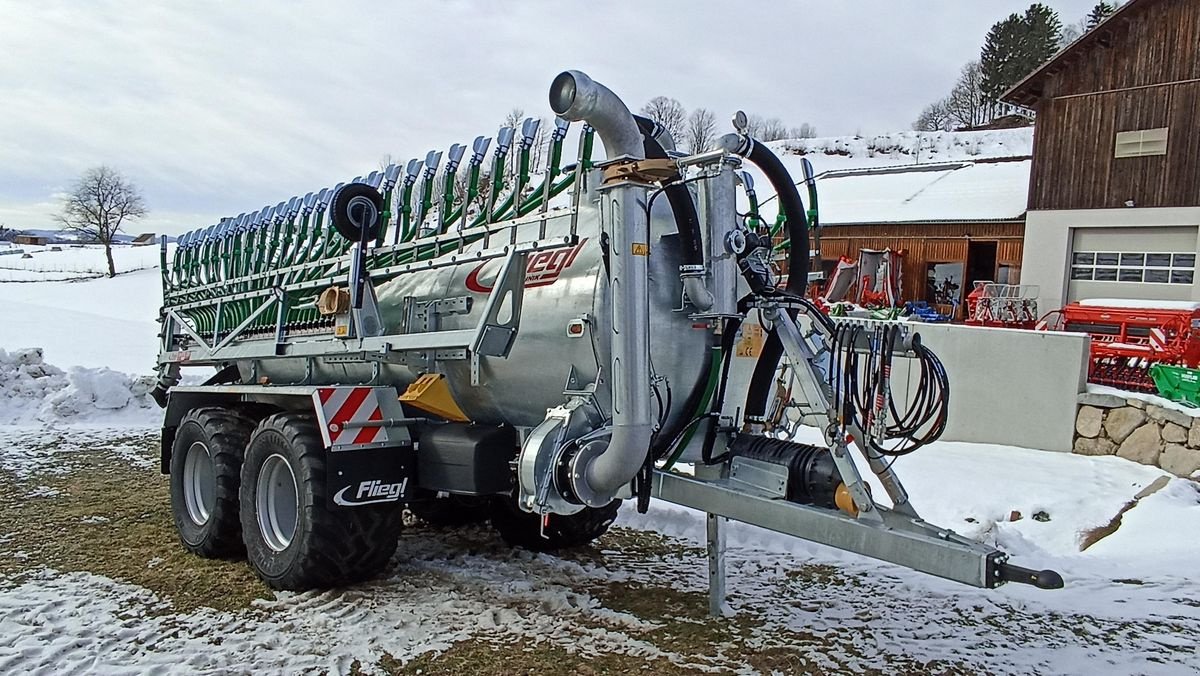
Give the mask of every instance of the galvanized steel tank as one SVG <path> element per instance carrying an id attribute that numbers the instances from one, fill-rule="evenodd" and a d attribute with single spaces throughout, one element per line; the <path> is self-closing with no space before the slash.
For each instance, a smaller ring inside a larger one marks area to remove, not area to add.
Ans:
<path id="1" fill-rule="evenodd" d="M 520 325 L 508 357 L 481 357 L 479 385 L 472 386 L 469 359 L 438 359 L 429 368 L 364 362 L 334 363 L 318 358 L 307 378 L 309 384 L 390 384 L 402 390 L 426 371 L 442 372 L 458 404 L 473 421 L 531 427 L 542 421 L 547 409 L 563 403 L 565 390 L 580 390 L 599 379 L 596 395 L 603 409 L 609 411 L 608 343 L 611 309 L 602 243 L 603 235 L 596 187 L 600 171 L 589 174 L 575 225 L 577 243 L 529 253 Z M 650 224 L 649 289 L 652 375 L 661 379 L 660 396 L 665 397 L 669 386 L 673 407 L 660 435 L 672 435 L 690 412 L 682 405 L 701 384 L 708 364 L 709 323 L 690 318 L 695 309 L 683 306 L 676 227 L 667 199 L 654 199 Z M 377 293 L 385 334 L 402 333 L 407 303 L 469 297 L 470 313 L 441 315 L 438 330 L 470 329 L 476 325 L 504 259 L 474 260 L 477 252 L 495 249 L 507 241 L 522 242 L 537 240 L 542 228 L 541 218 L 508 228 L 496 229 L 490 238 L 433 261 L 446 264 L 452 256 L 466 262 L 426 271 L 409 272 L 378 286 Z M 252 373 L 276 383 L 304 382 L 307 368 L 305 358 L 259 359 Z M 546 212 L 544 243 L 561 244 L 570 237 L 572 221 L 569 207 Z M 238 365 L 246 378 L 253 370 L 248 362 Z M 571 333 L 570 328 L 582 324 L 583 332 Z M 328 334 L 313 339 L 329 340 Z"/>

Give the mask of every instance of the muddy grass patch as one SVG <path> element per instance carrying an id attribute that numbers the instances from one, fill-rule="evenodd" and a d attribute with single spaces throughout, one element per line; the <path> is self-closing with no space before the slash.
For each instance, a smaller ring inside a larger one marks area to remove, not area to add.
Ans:
<path id="1" fill-rule="evenodd" d="M 529 641 L 494 642 L 483 638 L 459 643 L 443 653 L 425 655 L 403 663 L 386 655 L 377 667 L 391 674 L 419 674 L 433 676 L 479 676 L 497 674 L 527 675 L 542 674 L 571 674 L 581 676 L 612 675 L 638 673 L 673 675 L 697 673 L 694 669 L 678 666 L 661 657 L 652 659 L 618 654 L 607 654 L 596 656 L 583 656 L 559 646 Z"/>
<path id="2" fill-rule="evenodd" d="M 39 474 L 19 479 L 11 475 L 5 477 L 11 488 L 0 493 L 0 508 L 5 512 L 7 539 L 0 544 L 0 573 L 17 580 L 30 571 L 46 568 L 67 572 L 78 571 L 88 572 L 146 587 L 172 602 L 174 611 L 186 612 L 205 605 L 220 610 L 246 610 L 255 598 L 271 598 L 271 594 L 244 562 L 208 560 L 191 555 L 179 543 L 171 517 L 167 477 L 147 468 L 148 462 L 129 464 L 127 456 L 134 451 L 146 459 L 157 460 L 157 439 L 149 436 L 107 439 L 102 448 L 71 452 L 69 474 Z M 33 491 L 48 497 L 23 497 Z"/>

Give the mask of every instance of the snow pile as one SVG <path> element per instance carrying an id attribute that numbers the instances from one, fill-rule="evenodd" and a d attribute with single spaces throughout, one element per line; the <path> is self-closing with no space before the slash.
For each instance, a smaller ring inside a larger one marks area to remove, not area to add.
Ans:
<path id="1" fill-rule="evenodd" d="M 1024 157 L 1032 154 L 1033 127 L 1014 129 L 965 132 L 927 132 L 903 131 L 869 137 L 855 136 L 829 137 L 785 140 L 767 144 L 782 155 L 834 155 L 860 160 L 864 158 L 897 160 L 901 164 L 914 162 L 918 159 L 924 163 L 1008 157 Z"/>
<path id="2" fill-rule="evenodd" d="M 41 348 L 27 348 L 9 352 L 0 347 L 0 424 L 25 424 L 33 422 L 88 422 L 102 417 L 106 420 L 149 421 L 159 413 L 148 395 L 155 382 L 149 377 L 135 377 L 106 368 L 90 368 L 74 367 L 66 372 L 44 361 Z"/>

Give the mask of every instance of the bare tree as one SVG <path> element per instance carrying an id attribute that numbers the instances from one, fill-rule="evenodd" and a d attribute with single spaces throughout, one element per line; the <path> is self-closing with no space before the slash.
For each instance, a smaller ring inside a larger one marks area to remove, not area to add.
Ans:
<path id="1" fill-rule="evenodd" d="M 789 131 L 786 125 L 778 118 L 773 117 L 763 121 L 761 131 L 758 138 L 763 141 L 773 141 L 787 138 Z"/>
<path id="2" fill-rule="evenodd" d="M 651 99 L 640 111 L 642 115 L 656 121 L 664 127 L 677 142 L 684 138 L 687 125 L 687 111 L 677 99 L 662 96 L 658 96 Z"/>
<path id="3" fill-rule="evenodd" d="M 513 127 L 519 131 L 521 123 L 525 118 L 525 114 L 523 108 L 512 108 L 506 116 L 504 122 L 504 126 L 509 127 Z"/>
<path id="4" fill-rule="evenodd" d="M 993 102 L 982 93 L 982 77 L 979 60 L 973 60 L 963 66 L 959 78 L 945 102 L 947 108 L 956 126 L 963 127 L 974 127 L 992 121 Z"/>
<path id="5" fill-rule="evenodd" d="M 139 189 L 115 170 L 105 165 L 87 170 L 73 186 L 63 199 L 62 212 L 53 217 L 67 230 L 104 245 L 109 277 L 114 277 L 116 273 L 112 255 L 112 243 L 126 221 L 144 216 L 147 212 Z"/>
<path id="6" fill-rule="evenodd" d="M 510 175 L 515 175 L 519 168 L 519 160 L 520 154 L 515 150 L 521 141 L 521 127 L 526 118 L 524 110 L 520 108 L 513 108 L 507 115 L 504 122 L 504 126 L 514 128 L 517 132 L 514 143 L 514 149 L 510 150 L 508 161 Z M 530 150 L 530 169 L 536 172 L 546 154 L 549 143 L 548 121 L 542 118 L 534 136 L 533 144 Z"/>
<path id="7" fill-rule="evenodd" d="M 954 126 L 953 117 L 949 110 L 946 98 L 926 106 L 912 127 L 917 131 L 951 131 Z"/>
<path id="8" fill-rule="evenodd" d="M 760 115 L 752 114 L 747 117 L 746 133 L 753 138 L 763 141 L 772 141 L 787 138 L 789 132 L 786 126 L 779 118 L 765 118 Z"/>
<path id="9" fill-rule="evenodd" d="M 698 153 L 706 151 L 712 148 L 716 138 L 716 116 L 711 110 L 704 108 L 695 108 L 689 116 L 687 129 L 684 141 L 689 152 Z"/>
<path id="10" fill-rule="evenodd" d="M 1087 18 L 1083 18 L 1071 24 L 1064 25 L 1059 37 L 1059 48 L 1063 48 L 1076 40 L 1089 30 Z"/>
<path id="11" fill-rule="evenodd" d="M 798 127 L 793 127 L 789 133 L 789 137 L 794 138 L 815 138 L 817 135 L 816 127 L 808 123 L 803 123 Z"/>

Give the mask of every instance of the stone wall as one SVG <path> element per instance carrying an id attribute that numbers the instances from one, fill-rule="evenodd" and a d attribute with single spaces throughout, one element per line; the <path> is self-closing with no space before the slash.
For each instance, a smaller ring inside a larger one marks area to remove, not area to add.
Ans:
<path id="1" fill-rule="evenodd" d="M 1140 463 L 1159 467 L 1178 476 L 1188 477 L 1200 471 L 1200 418 L 1135 399 L 1129 399 L 1111 395 L 1085 394 L 1080 396 L 1075 424 L 1074 453 L 1086 455 L 1115 455 Z"/>

